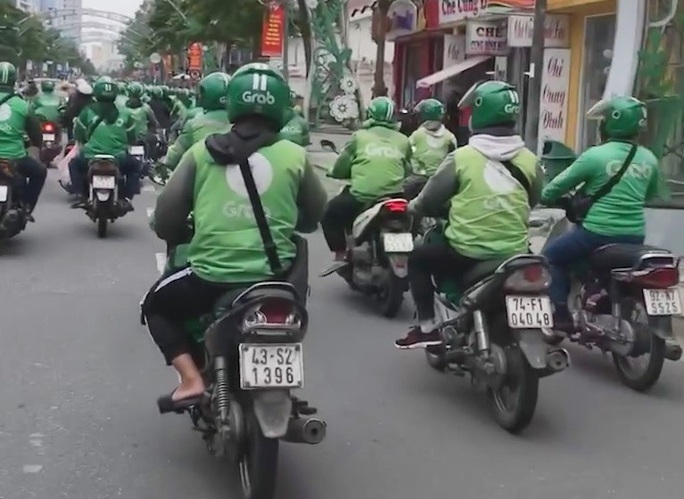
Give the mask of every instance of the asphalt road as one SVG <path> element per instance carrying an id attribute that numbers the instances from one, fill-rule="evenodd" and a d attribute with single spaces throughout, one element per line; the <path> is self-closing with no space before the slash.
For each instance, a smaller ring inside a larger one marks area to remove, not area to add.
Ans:
<path id="1" fill-rule="evenodd" d="M 573 366 L 569 371 L 542 381 L 537 416 L 526 433 L 518 437 L 507 435 L 489 416 L 484 397 L 473 392 L 467 381 L 431 371 L 420 352 L 399 352 L 391 345 L 412 319 L 408 304 L 399 319 L 390 321 L 377 316 L 368 300 L 353 293 L 338 277 L 315 278 L 329 257 L 320 234 L 310 236 L 312 277 L 311 326 L 306 343 L 306 384 L 303 394 L 329 422 L 328 439 L 316 447 L 282 444 L 278 499 L 609 499 L 681 499 L 684 486 L 684 437 L 680 429 L 684 408 L 684 363 L 668 363 L 661 381 L 650 394 L 637 394 L 620 385 L 609 359 L 571 347 Z M 94 226 L 82 212 L 70 210 L 53 171 L 36 214 L 37 222 L 15 240 L 0 246 L 0 363 L 0 499 L 121 499 L 240 498 L 239 489 L 227 465 L 210 457 L 185 416 L 158 416 L 155 399 L 173 387 L 176 379 L 139 323 L 138 301 L 157 276 L 157 253 L 164 249 L 147 227 L 147 209 L 154 206 L 154 192 L 146 191 L 136 201 L 136 211 L 113 225 L 108 240 L 97 240 Z"/>

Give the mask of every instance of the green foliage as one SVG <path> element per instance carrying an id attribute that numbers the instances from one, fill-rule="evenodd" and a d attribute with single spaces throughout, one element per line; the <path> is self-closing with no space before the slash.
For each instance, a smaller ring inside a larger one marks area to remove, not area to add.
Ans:
<path id="1" fill-rule="evenodd" d="M 63 64 L 67 63 L 72 67 L 77 67 L 87 74 L 93 73 L 94 69 L 91 63 L 83 58 L 74 42 L 68 39 L 60 37 L 57 31 L 45 28 L 38 17 L 26 13 L 14 7 L 14 2 L 7 0 L 0 0 L 0 60 L 5 60 L 21 67 L 29 60 L 37 62 L 52 61 Z"/>

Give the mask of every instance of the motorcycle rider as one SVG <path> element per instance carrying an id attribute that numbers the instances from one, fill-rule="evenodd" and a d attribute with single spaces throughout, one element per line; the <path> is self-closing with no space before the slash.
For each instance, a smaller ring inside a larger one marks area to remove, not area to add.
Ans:
<path id="1" fill-rule="evenodd" d="M 346 265 L 346 239 L 345 232 L 350 229 L 356 217 L 369 205 L 383 196 L 392 195 L 401 195 L 403 182 L 410 172 L 410 158 L 411 150 L 408 138 L 397 131 L 398 125 L 395 119 L 395 106 L 392 100 L 384 96 L 371 99 L 367 111 L 368 118 L 364 123 L 362 128 L 354 133 L 350 141 L 345 146 L 329 174 L 333 179 L 350 180 L 350 185 L 328 203 L 325 214 L 321 223 L 328 246 L 334 254 L 334 262 L 323 274 L 329 273 Z"/>
<path id="2" fill-rule="evenodd" d="M 534 153 L 526 148 L 515 128 L 520 109 L 520 100 L 514 87 L 501 81 L 487 81 L 473 86 L 459 103 L 459 107 L 472 106 L 471 128 L 472 135 L 467 146 L 461 147 L 448 155 L 417 197 L 410 202 L 409 209 L 417 216 L 439 217 L 449 205 L 448 224 L 444 232 L 445 240 L 417 246 L 408 258 L 408 276 L 419 322 L 405 337 L 394 342 L 399 349 L 416 348 L 442 344 L 434 314 L 434 301 L 433 274 L 448 275 L 456 279 L 479 262 L 507 257 L 528 251 L 528 221 L 530 210 L 539 200 L 543 175 Z"/>
<path id="3" fill-rule="evenodd" d="M 153 111 L 156 119 L 161 129 L 167 130 L 171 127 L 172 123 L 171 119 L 170 108 L 165 101 L 163 92 L 161 88 L 162 87 L 154 86 L 150 88 L 149 97 L 150 95 L 149 105 Z"/>
<path id="4" fill-rule="evenodd" d="M 326 193 L 300 146 L 278 138 L 289 102 L 289 87 L 280 74 L 264 63 L 251 63 L 239 69 L 228 84 L 228 107 L 230 121 L 235 124 L 230 132 L 212 135 L 193 146 L 184 157 L 158 198 L 155 213 L 155 232 L 172 246 L 187 238 L 187 217 L 193 211 L 195 227 L 188 253 L 189 266 L 158 280 L 143 300 L 142 309 L 150 333 L 169 365 L 173 365 L 180 375 L 180 386 L 157 401 L 161 413 L 197 404 L 205 389 L 202 377 L 190 353 L 190 340 L 182 328 L 182 321 L 210 312 L 216 300 L 228 290 L 245 288 L 263 280 L 284 279 L 283 275 L 274 276 L 266 257 L 260 233 L 251 208 L 238 164 L 249 160 L 265 211 L 274 215 L 267 218 L 279 256 L 285 268 L 289 268 L 295 257 L 295 246 L 291 239 L 295 231 L 314 232 L 325 208 Z"/>
<path id="5" fill-rule="evenodd" d="M 457 147 L 456 138 L 445 126 L 442 122 L 445 112 L 444 105 L 437 99 L 429 98 L 421 101 L 416 107 L 415 112 L 419 116 L 420 124 L 417 130 L 410 135 L 409 140 L 412 150 L 411 160 L 413 174 L 405 181 L 404 190 L 406 198 L 410 200 L 417 196 L 428 180 L 435 172 L 446 156 Z"/>
<path id="6" fill-rule="evenodd" d="M 74 91 L 69 98 L 62 116 L 62 125 L 66 128 L 69 142 L 73 140 L 73 125 L 75 120 L 87 106 L 92 103 L 93 88 L 84 78 L 78 78 L 75 83 L 75 87 Z"/>
<path id="7" fill-rule="evenodd" d="M 593 251 L 604 245 L 613 243 L 634 244 L 643 244 L 645 233 L 644 204 L 658 195 L 662 184 L 658 159 L 650 150 L 638 144 L 638 135 L 647 124 L 647 111 L 644 103 L 632 97 L 615 97 L 598 103 L 587 113 L 590 118 L 600 117 L 600 132 L 604 143 L 588 149 L 571 165 L 551 181 L 542 191 L 542 202 L 547 205 L 553 204 L 573 189 L 582 184 L 584 193 L 590 195 L 598 191 L 621 168 L 634 145 L 638 146 L 631 164 L 622 177 L 609 192 L 595 202 L 588 211 L 583 223 L 549 243 L 543 252 L 551 267 L 552 281 L 549 294 L 554 305 L 554 321 L 556 329 L 572 334 L 575 330 L 568 304 L 570 285 L 569 268 L 576 262 L 587 261 Z"/>
<path id="8" fill-rule="evenodd" d="M 76 140 L 83 145 L 78 154 L 68 165 L 73 187 L 78 192 L 80 188 L 81 198 L 71 206 L 75 208 L 84 207 L 87 202 L 88 187 L 86 177 L 89 161 L 97 155 L 111 155 L 116 158 L 121 174 L 125 176 L 125 183 L 122 190 L 122 197 L 118 202 L 123 211 L 133 211 L 131 200 L 139 191 L 139 178 L 140 166 L 136 160 L 128 154 L 128 145 L 135 145 L 135 122 L 130 110 L 126 108 L 119 109 L 115 103 L 118 89 L 110 77 L 101 77 L 94 84 L 95 103 L 80 114 L 74 125 Z"/>
<path id="9" fill-rule="evenodd" d="M 27 135 L 32 146 L 40 148 L 42 144 L 42 134 L 39 120 L 30 113 L 30 104 L 15 93 L 17 74 L 16 66 L 3 60 L 0 64 L 0 159 L 15 160 L 18 172 L 27 179 L 27 185 L 23 190 L 25 202 L 28 208 L 30 221 L 34 221 L 32 213 L 37 203 L 44 185 L 47 173 L 46 167 L 27 153 L 23 135 Z"/>
<path id="10" fill-rule="evenodd" d="M 48 80 L 43 80 L 40 85 L 41 89 L 41 93 L 36 97 L 32 103 L 33 114 L 47 121 L 57 124 L 61 116 L 60 108 L 64 106 L 64 99 L 55 94 L 55 82 Z"/>
<path id="11" fill-rule="evenodd" d="M 281 131 L 281 138 L 291 141 L 303 147 L 305 147 L 311 144 L 309 132 L 309 127 L 308 123 L 301 113 L 301 110 L 297 111 L 296 101 L 297 97 L 295 92 L 291 92 L 290 101 L 291 106 L 288 110 L 286 120 L 286 124 Z"/>
<path id="12" fill-rule="evenodd" d="M 201 107 L 205 110 L 205 113 L 187 121 L 176 141 L 169 148 L 164 165 L 170 170 L 174 170 L 187 150 L 194 144 L 203 140 L 211 134 L 220 133 L 227 133 L 230 129 L 226 102 L 228 85 L 230 78 L 227 74 L 218 72 L 207 76 L 199 83 L 199 98 Z"/>
<path id="13" fill-rule="evenodd" d="M 154 134 L 158 126 L 155 116 L 150 106 L 142 102 L 143 86 L 136 82 L 132 82 L 128 87 L 128 99 L 125 106 L 131 111 L 135 124 L 135 131 L 136 143 L 140 143 L 144 144 L 147 156 L 151 158 L 155 142 L 154 138 Z"/>

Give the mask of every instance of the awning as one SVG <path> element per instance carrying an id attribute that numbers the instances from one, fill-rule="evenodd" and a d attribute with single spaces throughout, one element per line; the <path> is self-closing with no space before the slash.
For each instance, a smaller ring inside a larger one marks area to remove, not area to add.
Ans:
<path id="1" fill-rule="evenodd" d="M 416 86 L 418 88 L 428 88 L 447 79 L 455 76 L 463 72 L 489 60 L 493 57 L 491 56 L 475 56 L 448 67 L 417 81 Z"/>

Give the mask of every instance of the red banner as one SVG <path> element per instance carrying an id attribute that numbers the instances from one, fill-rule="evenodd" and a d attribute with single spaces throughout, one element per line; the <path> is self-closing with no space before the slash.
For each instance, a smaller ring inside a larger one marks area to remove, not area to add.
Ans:
<path id="1" fill-rule="evenodd" d="M 261 46 L 261 52 L 262 56 L 271 57 L 282 57 L 284 41 L 284 32 L 285 12 L 283 6 L 279 4 L 273 4 L 267 9 L 263 24 Z"/>
<path id="2" fill-rule="evenodd" d="M 202 71 L 202 55 L 203 53 L 202 44 L 198 43 L 192 43 L 188 48 L 187 53 L 188 71 Z"/>

